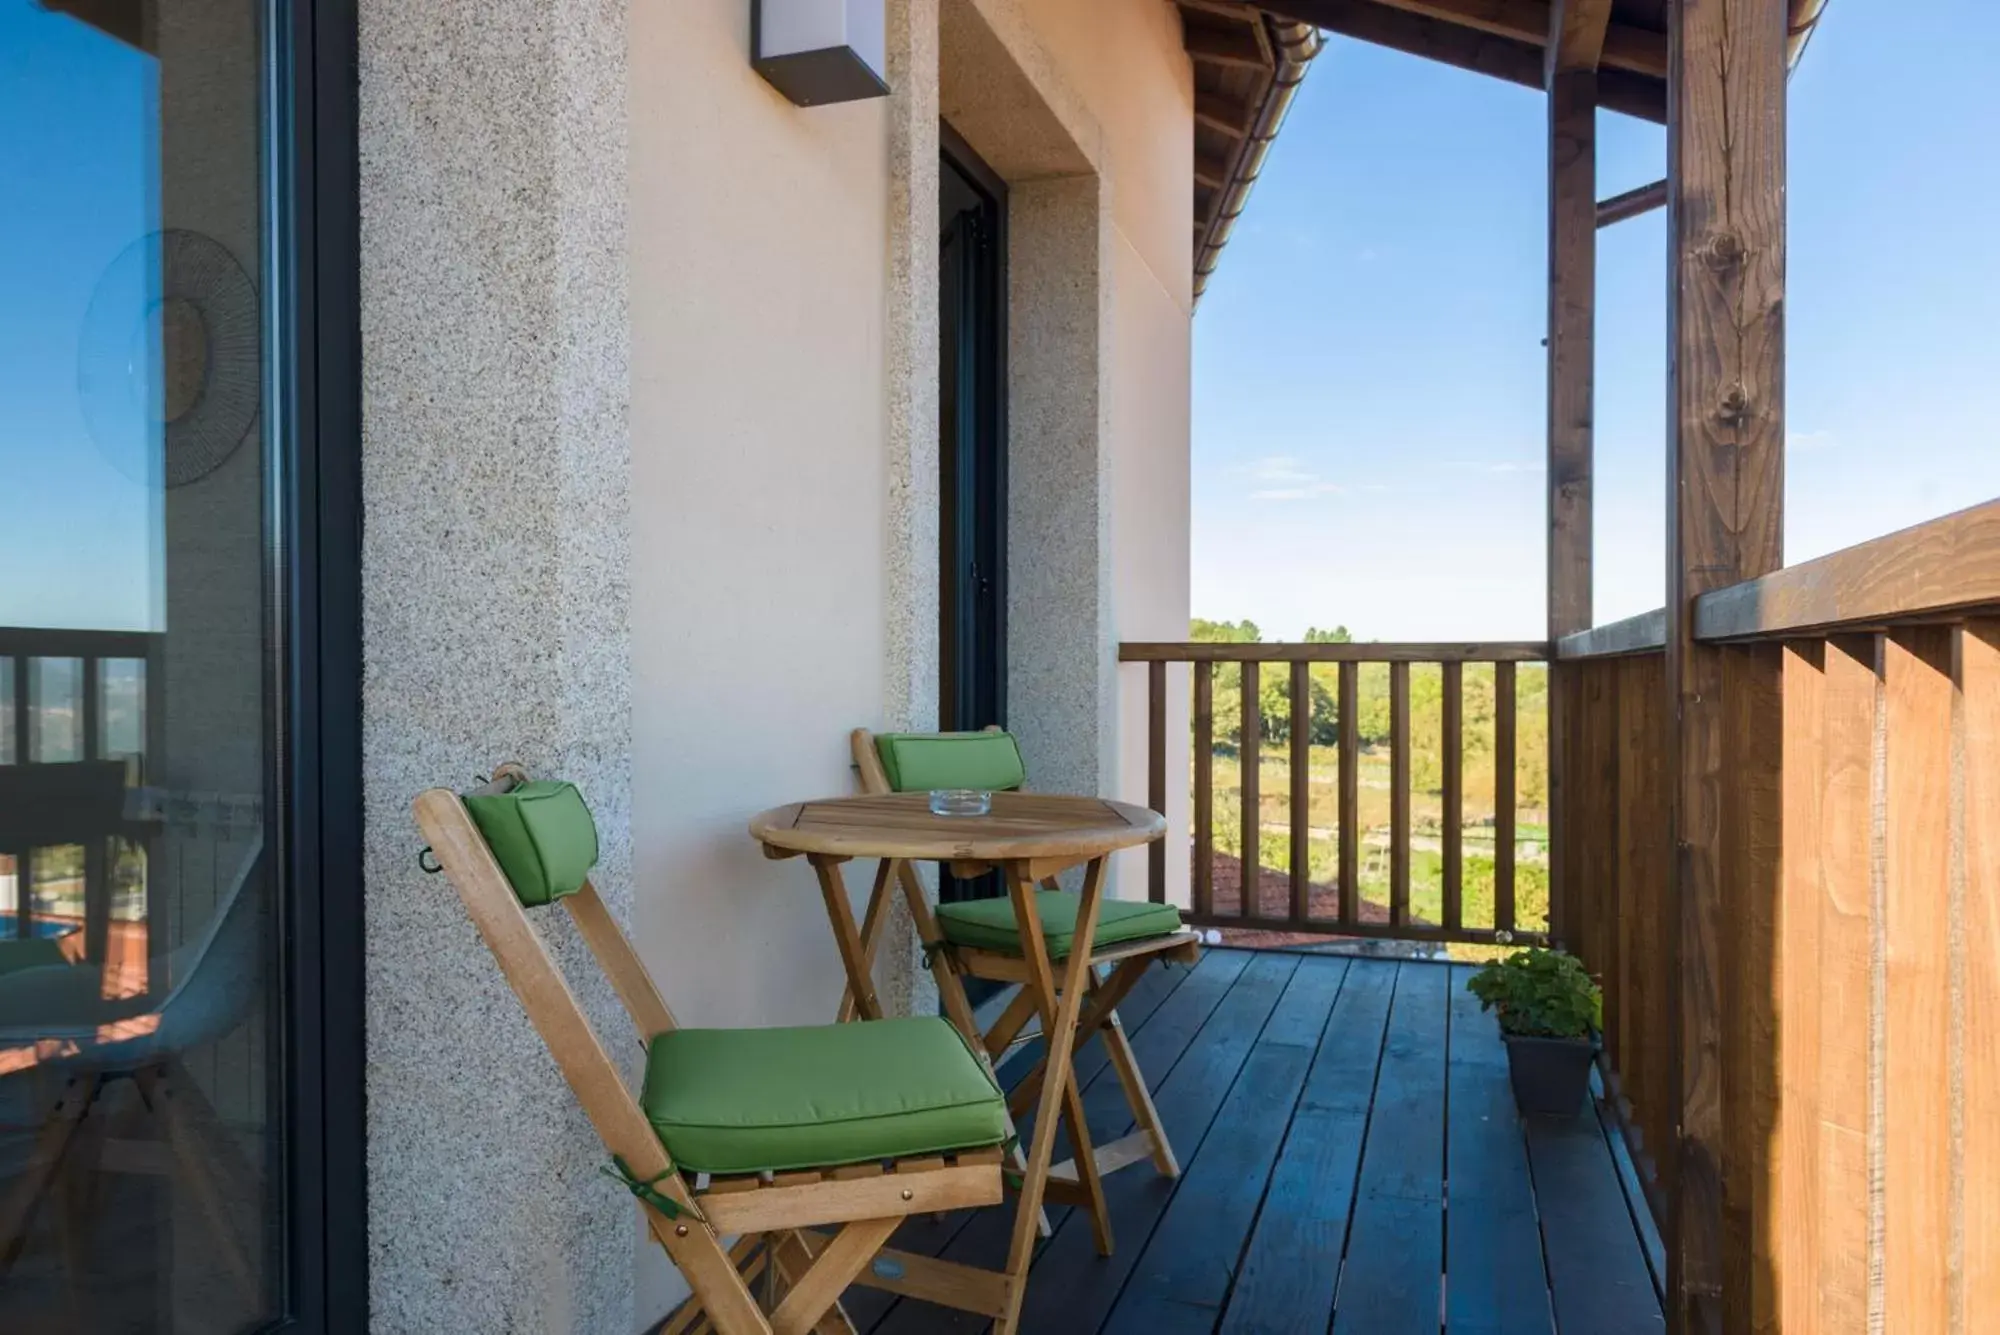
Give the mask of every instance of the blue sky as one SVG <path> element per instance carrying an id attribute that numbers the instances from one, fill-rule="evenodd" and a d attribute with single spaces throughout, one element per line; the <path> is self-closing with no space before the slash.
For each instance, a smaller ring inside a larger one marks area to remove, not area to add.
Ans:
<path id="1" fill-rule="evenodd" d="M 1543 98 L 1535 91 L 1336 38 L 1312 70 L 1195 320 L 1193 612 L 1201 617 L 1256 620 L 1269 639 L 1343 622 L 1362 638 L 1540 638 L 1544 622 L 1545 163 Z M 1834 0 L 1790 88 L 1787 561 L 1797 561 L 2000 495 L 2000 438 L 1994 412 L 2000 341 L 1991 312 L 2000 294 L 2000 173 L 1993 168 L 2000 116 L 1990 101 L 1990 60 L 2000 16 L 1968 0 L 1902 5 Z M 1661 213 L 1600 232 L 1596 507 L 1596 615 L 1601 622 L 1661 605 L 1664 587 L 1666 239 Z M 1664 175 L 1664 129 L 1609 113 L 1600 117 L 1599 192 L 1606 196 Z"/>
<path id="2" fill-rule="evenodd" d="M 157 83 L 152 61 L 74 20 L 43 11 L 30 0 L 0 0 L 0 239 L 0 535 L 0 625 L 159 630 L 162 617 L 161 511 L 158 488 L 146 483 L 159 464 L 157 429 L 146 428 L 138 396 L 158 376 L 129 373 L 157 356 L 141 334 L 142 316 L 158 292 L 157 279 L 127 248 L 157 227 Z M 84 356 L 87 329 L 96 331 L 95 354 Z"/>

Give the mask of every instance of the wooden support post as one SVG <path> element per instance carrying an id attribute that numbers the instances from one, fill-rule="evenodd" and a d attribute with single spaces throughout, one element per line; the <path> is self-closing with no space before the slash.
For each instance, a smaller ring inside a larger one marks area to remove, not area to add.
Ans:
<path id="1" fill-rule="evenodd" d="M 1772 657 L 1724 666 L 1727 651 L 1694 639 L 1693 599 L 1707 591 L 1767 573 L 1782 564 L 1784 344 L 1786 0 L 1683 0 L 1670 11 L 1668 229 L 1670 250 L 1667 624 L 1670 826 L 1675 855 L 1670 894 L 1676 924 L 1672 976 L 1679 988 L 1673 1086 L 1679 1106 L 1678 1170 L 1668 1237 L 1670 1328 L 1691 1335 L 1751 1329 L 1754 1285 L 1769 1283 L 1781 1261 L 1758 1219 L 1760 1164 L 1731 1161 L 1726 1151 L 1730 1118 L 1762 1116 L 1754 1102 L 1772 1084 L 1723 1056 L 1733 1045 L 1749 1044 L 1768 1060 L 1779 1019 L 1772 979 L 1749 976 L 1755 942 L 1777 890 L 1775 858 L 1765 856 L 1775 831 L 1724 825 L 1775 819 L 1762 803 L 1748 813 L 1728 807 L 1731 765 L 1754 763 L 1779 745 L 1782 709 L 1731 710 L 1726 691 L 1731 684 L 1766 701 L 1782 699 L 1777 687 L 1744 677 L 1771 671 Z M 1741 1239 L 1755 1252 L 1725 1260 L 1726 1244 Z"/>
<path id="2" fill-rule="evenodd" d="M 1549 201 L 1547 375 L 1547 623 L 1550 642 L 1592 626 L 1592 478 L 1596 172 L 1594 143 L 1598 77 L 1593 65 L 1580 68 L 1553 59 L 1548 65 Z M 1575 665 L 1552 663 L 1549 698 L 1551 858 L 1550 932 L 1553 939 L 1576 946 L 1580 927 L 1570 912 L 1579 901 L 1576 886 L 1577 781 L 1567 743 L 1575 729 Z M 1557 4 L 1550 13 L 1552 36 L 1561 34 L 1568 5 Z"/>

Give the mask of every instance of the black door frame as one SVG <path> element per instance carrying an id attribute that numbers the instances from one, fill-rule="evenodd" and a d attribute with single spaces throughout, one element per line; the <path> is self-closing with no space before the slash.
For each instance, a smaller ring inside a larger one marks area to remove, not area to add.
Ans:
<path id="1" fill-rule="evenodd" d="M 968 430 L 993 444 L 974 464 L 982 471 L 973 486 L 976 514 L 962 515 L 956 482 L 959 459 L 941 456 L 940 599 L 940 726 L 961 729 L 1005 724 L 1007 713 L 1007 395 L 1006 372 L 1007 318 L 1007 185 L 947 122 L 940 122 L 941 171 L 955 171 L 982 198 L 982 252 L 971 261 L 967 275 L 986 318 L 971 328 L 973 346 L 961 349 L 961 369 L 981 390 L 971 404 L 960 403 L 955 440 Z M 966 674 L 959 660 L 961 572 L 953 565 L 961 519 L 967 519 L 986 537 L 983 566 L 992 677 L 969 706 L 962 696 Z"/>
<path id="2" fill-rule="evenodd" d="M 270 109 L 267 279 L 279 294 L 273 377 L 280 455 L 275 625 L 284 700 L 280 714 L 278 831 L 282 860 L 286 1137 L 284 1316 L 277 1328 L 306 1335 L 363 1330 L 367 1327 L 364 970 L 362 918 L 360 337 L 359 330 L 358 27 L 356 0 L 274 0 L 267 9 L 267 105 Z"/>

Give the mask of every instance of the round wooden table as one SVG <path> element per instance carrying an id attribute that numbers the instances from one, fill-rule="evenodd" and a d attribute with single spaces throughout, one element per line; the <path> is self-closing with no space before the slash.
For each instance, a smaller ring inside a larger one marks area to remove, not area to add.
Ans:
<path id="1" fill-rule="evenodd" d="M 824 798 L 775 808 L 752 819 L 750 831 L 771 858 L 806 857 L 815 868 L 848 983 L 838 1019 L 875 1019 L 882 1014 L 872 983 L 872 963 L 892 883 L 900 879 L 950 1017 L 976 1053 L 991 1055 L 941 949 L 942 937 L 911 864 L 924 861 L 947 862 L 963 878 L 998 868 L 1007 886 L 1020 940 L 1019 978 L 1026 1003 L 1014 1028 L 1038 1012 L 1046 1042 L 1033 1139 L 1018 1164 L 1021 1176 L 1020 1202 L 1010 1247 L 1009 1274 L 1025 1274 L 1045 1196 L 1091 1208 L 1101 1251 L 1110 1250 L 1109 1218 L 1071 1064 L 1082 1005 L 1097 983 L 1090 967 L 1108 856 L 1164 837 L 1167 822 L 1152 810 L 1108 799 L 996 791 L 987 816 L 937 816 L 929 810 L 927 792 Z M 1048 950 L 1034 896 L 1037 886 L 1078 865 L 1085 868 L 1075 923 L 1060 976 Z M 840 866 L 855 857 L 880 859 L 863 924 L 857 927 Z M 1075 1152 L 1069 1175 L 1050 1181 L 1057 1125 L 1067 1121 Z"/>

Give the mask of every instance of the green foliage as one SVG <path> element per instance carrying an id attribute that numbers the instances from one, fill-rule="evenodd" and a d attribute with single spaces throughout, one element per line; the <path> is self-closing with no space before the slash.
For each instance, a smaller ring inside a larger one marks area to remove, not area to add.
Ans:
<path id="1" fill-rule="evenodd" d="M 1467 990 L 1480 999 L 1483 1009 L 1496 1010 L 1503 1031 L 1512 1035 L 1565 1038 L 1583 1037 L 1602 1028 L 1602 992 L 1578 959 L 1562 951 L 1533 948 L 1515 952 L 1503 960 L 1488 964 L 1467 980 Z"/>
<path id="2" fill-rule="evenodd" d="M 1352 642 L 1352 634 L 1345 625 L 1339 625 L 1330 630 L 1324 630 L 1309 627 L 1304 636 L 1304 643 L 1348 644 Z"/>
<path id="3" fill-rule="evenodd" d="M 1189 641 L 1208 643 L 1261 643 L 1261 631 L 1254 622 L 1247 619 L 1240 622 L 1212 621 L 1201 618 L 1191 618 Z"/>

